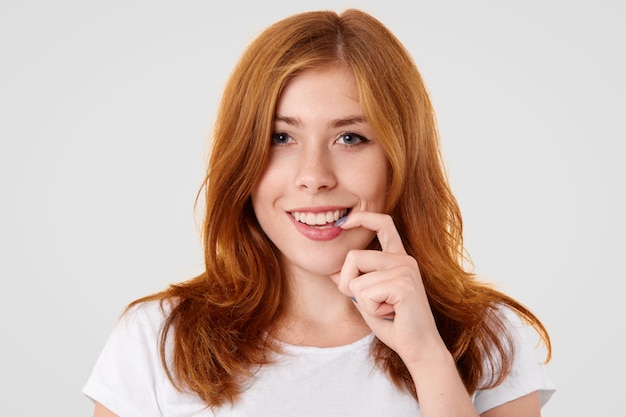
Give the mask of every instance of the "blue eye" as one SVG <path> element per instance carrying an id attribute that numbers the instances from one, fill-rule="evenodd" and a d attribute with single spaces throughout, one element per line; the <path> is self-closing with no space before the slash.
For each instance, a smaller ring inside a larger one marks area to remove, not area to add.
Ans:
<path id="1" fill-rule="evenodd" d="M 276 132 L 278 133 L 273 133 L 271 137 L 272 144 L 278 144 L 278 145 L 282 144 L 286 144 L 290 142 L 291 140 L 290 136 L 284 133 Z"/>
<path id="2" fill-rule="evenodd" d="M 356 145 L 360 143 L 366 142 L 370 141 L 368 139 L 361 135 L 355 133 L 347 132 L 342 134 L 341 134 L 337 140 L 338 143 L 346 145 Z"/>

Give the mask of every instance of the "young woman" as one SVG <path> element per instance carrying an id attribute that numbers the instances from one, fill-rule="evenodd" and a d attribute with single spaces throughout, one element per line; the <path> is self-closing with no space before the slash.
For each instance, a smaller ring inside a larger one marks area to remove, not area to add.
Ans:
<path id="1" fill-rule="evenodd" d="M 416 416 L 537 416 L 554 389 L 526 334 L 528 324 L 538 332 L 550 355 L 550 339 L 541 322 L 519 302 L 495 290 L 464 269 L 461 216 L 443 171 L 432 106 L 415 64 L 397 39 L 377 19 L 355 9 L 342 12 L 310 12 L 296 15 L 273 24 L 251 44 L 236 67 L 226 87 L 214 131 L 213 146 L 205 183 L 206 215 L 204 234 L 206 273 L 131 303 L 110 337 L 83 391 L 95 402 L 95 416 Z"/>

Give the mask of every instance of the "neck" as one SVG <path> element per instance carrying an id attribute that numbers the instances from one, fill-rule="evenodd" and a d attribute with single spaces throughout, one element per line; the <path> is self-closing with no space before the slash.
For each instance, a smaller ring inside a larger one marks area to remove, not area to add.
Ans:
<path id="1" fill-rule="evenodd" d="M 327 276 L 299 272 L 291 274 L 289 303 L 286 307 L 282 322 L 278 329 L 276 337 L 280 340 L 289 344 L 325 347 L 339 346 L 355 342 L 371 332 L 349 298 L 339 291 L 335 283 Z"/>

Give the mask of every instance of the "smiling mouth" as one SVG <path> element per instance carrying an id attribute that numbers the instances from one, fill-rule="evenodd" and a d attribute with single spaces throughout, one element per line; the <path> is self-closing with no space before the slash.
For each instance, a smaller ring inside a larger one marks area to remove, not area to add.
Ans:
<path id="1" fill-rule="evenodd" d="M 332 224 L 342 217 L 348 214 L 348 209 L 342 209 L 340 210 L 336 210 L 316 213 L 308 212 L 290 212 L 291 216 L 298 222 L 305 224 L 309 226 L 324 226 L 329 224 Z"/>

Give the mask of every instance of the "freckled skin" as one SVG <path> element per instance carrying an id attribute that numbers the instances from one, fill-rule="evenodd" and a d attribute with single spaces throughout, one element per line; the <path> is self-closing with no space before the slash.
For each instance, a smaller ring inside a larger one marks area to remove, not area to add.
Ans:
<path id="1" fill-rule="evenodd" d="M 349 249 L 366 248 L 374 236 L 374 232 L 362 228 L 340 232 L 330 240 L 313 240 L 303 232 L 304 224 L 296 225 L 290 211 L 309 211 L 347 208 L 353 212 L 364 211 L 379 212 L 384 208 L 388 171 L 386 157 L 371 128 L 363 118 L 355 79 L 350 70 L 343 68 L 304 71 L 289 82 L 280 96 L 275 117 L 273 144 L 266 169 L 256 184 L 252 194 L 253 207 L 263 229 L 280 251 L 286 266 L 293 273 L 300 271 L 321 275 L 328 275 L 339 271 Z M 325 232 L 310 231 L 309 235 L 321 234 Z"/>

